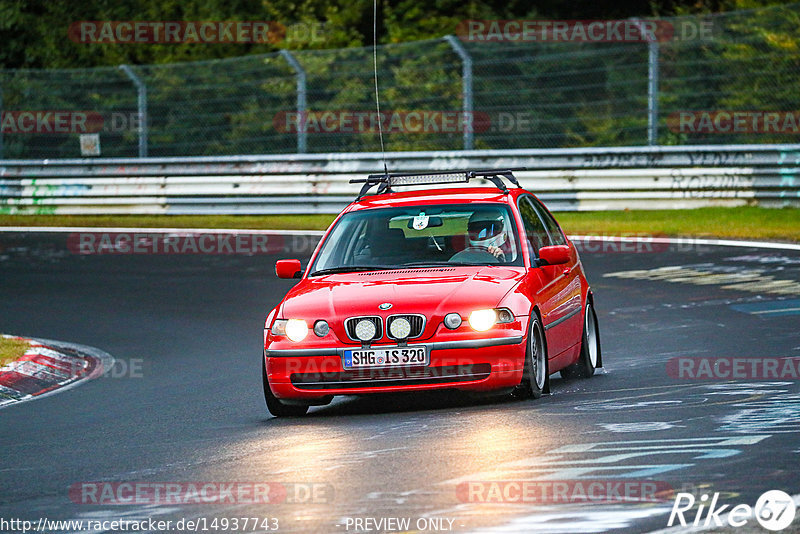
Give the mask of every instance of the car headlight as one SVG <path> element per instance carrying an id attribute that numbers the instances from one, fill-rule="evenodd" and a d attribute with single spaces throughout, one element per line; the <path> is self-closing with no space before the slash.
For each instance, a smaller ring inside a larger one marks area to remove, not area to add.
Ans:
<path id="1" fill-rule="evenodd" d="M 468 319 L 470 326 L 477 331 L 485 331 L 491 328 L 495 323 L 497 315 L 494 309 L 485 309 L 483 310 L 476 310 L 471 313 Z"/>
<path id="2" fill-rule="evenodd" d="M 292 342 L 299 342 L 306 338 L 309 329 L 305 321 L 301 319 L 279 319 L 274 322 L 272 329 L 272 334 L 278 336 L 286 335 Z"/>
<path id="3" fill-rule="evenodd" d="M 297 342 L 302 341 L 308 335 L 308 327 L 305 321 L 300 319 L 289 319 L 286 324 L 285 329 L 287 337 L 292 341 Z"/>
<path id="4" fill-rule="evenodd" d="M 477 331 L 486 331 L 496 324 L 500 324 L 513 322 L 514 316 L 512 312 L 506 308 L 499 308 L 495 309 L 485 309 L 473 311 L 470 315 L 468 319 L 470 326 Z"/>

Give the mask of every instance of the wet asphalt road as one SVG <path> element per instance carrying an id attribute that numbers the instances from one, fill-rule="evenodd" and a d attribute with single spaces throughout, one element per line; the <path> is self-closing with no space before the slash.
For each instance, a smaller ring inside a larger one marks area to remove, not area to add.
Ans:
<path id="1" fill-rule="evenodd" d="M 314 408 L 302 419 L 273 419 L 266 411 L 261 390 L 260 365 L 263 319 L 293 283 L 274 277 L 274 260 L 288 255 L 232 256 L 78 256 L 67 251 L 63 236 L 0 234 L 0 331 L 91 345 L 114 356 L 116 372 L 65 392 L 0 410 L 0 519 L 115 519 L 205 520 L 208 528 L 214 518 L 275 518 L 279 532 L 355 532 L 356 519 L 409 518 L 409 530 L 469 532 L 644 532 L 667 527 L 672 498 L 653 503 L 487 503 L 459 491 L 465 484 L 515 480 L 536 481 L 606 480 L 649 481 L 698 495 L 720 492 L 720 502 L 754 504 L 762 492 L 777 488 L 792 495 L 800 493 L 800 380 L 687 380 L 669 376 L 667 361 L 678 357 L 800 357 L 800 290 L 800 252 L 688 245 L 652 253 L 584 253 L 582 257 L 596 296 L 605 368 L 589 380 L 551 379 L 552 394 L 536 401 L 469 398 L 453 393 L 337 399 L 330 406 Z M 266 504 L 102 505 L 73 503 L 68 492 L 71 485 L 88 481 L 277 483 L 290 491 L 285 502 Z M 757 282 L 730 288 L 732 275 Z M 396 532 L 389 522 L 374 531 Z"/>

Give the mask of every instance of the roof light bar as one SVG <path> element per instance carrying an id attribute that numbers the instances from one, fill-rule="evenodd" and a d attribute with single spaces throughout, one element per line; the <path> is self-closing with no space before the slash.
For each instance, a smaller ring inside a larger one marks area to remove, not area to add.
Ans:
<path id="1" fill-rule="evenodd" d="M 388 181 L 389 186 L 417 185 L 429 185 L 447 183 L 466 183 L 470 180 L 467 172 L 459 172 L 458 173 L 436 174 L 423 174 L 415 175 L 411 174 L 403 175 L 388 175 Z"/>
<path id="2" fill-rule="evenodd" d="M 390 173 L 369 175 L 367 178 L 355 179 L 350 180 L 350 183 L 364 183 L 356 200 L 360 200 L 373 186 L 378 185 L 377 194 L 391 192 L 391 186 L 415 186 L 454 183 L 467 183 L 470 179 L 477 178 L 487 179 L 505 193 L 509 192 L 501 178 L 505 178 L 515 186 L 521 187 L 512 171 L 525 170 L 525 167 L 515 168 L 479 170 L 452 171 L 417 173 Z"/>

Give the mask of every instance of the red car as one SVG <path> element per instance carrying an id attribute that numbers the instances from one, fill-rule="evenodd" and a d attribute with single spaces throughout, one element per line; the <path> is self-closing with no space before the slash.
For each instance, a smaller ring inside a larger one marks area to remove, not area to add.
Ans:
<path id="1" fill-rule="evenodd" d="M 598 325 L 591 291 L 576 249 L 547 210 L 535 196 L 520 187 L 511 169 L 438 173 L 373 175 L 363 180 L 361 195 L 338 216 L 317 247 L 304 272 L 299 260 L 279 260 L 276 265 L 277 277 L 301 279 L 266 317 L 264 336 L 263 383 L 267 407 L 274 416 L 297 416 L 306 413 L 309 406 L 328 404 L 334 396 L 452 388 L 475 391 L 504 390 L 518 396 L 539 397 L 549 389 L 549 375 L 560 371 L 564 377 L 589 377 L 602 365 Z M 494 187 L 452 187 L 472 179 L 487 179 Z M 429 186 L 421 191 L 393 192 L 393 186 Z M 376 185 L 378 194 L 365 196 Z M 504 179 L 517 187 L 507 189 Z M 430 188 L 445 183 L 451 187 Z"/>

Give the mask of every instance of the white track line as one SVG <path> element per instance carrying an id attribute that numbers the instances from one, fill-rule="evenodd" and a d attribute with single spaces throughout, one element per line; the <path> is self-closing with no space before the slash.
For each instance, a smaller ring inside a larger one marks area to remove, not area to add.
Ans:
<path id="1" fill-rule="evenodd" d="M 714 246 L 740 247 L 745 248 L 758 248 L 788 250 L 796 250 L 800 251 L 800 244 L 794 243 L 787 243 L 745 240 L 712 239 L 704 238 L 682 237 L 650 237 L 645 235 L 635 236 L 613 236 L 569 235 L 570 239 L 577 240 L 604 240 L 614 242 L 644 242 L 658 244 L 680 244 L 684 245 L 688 244 Z"/>

